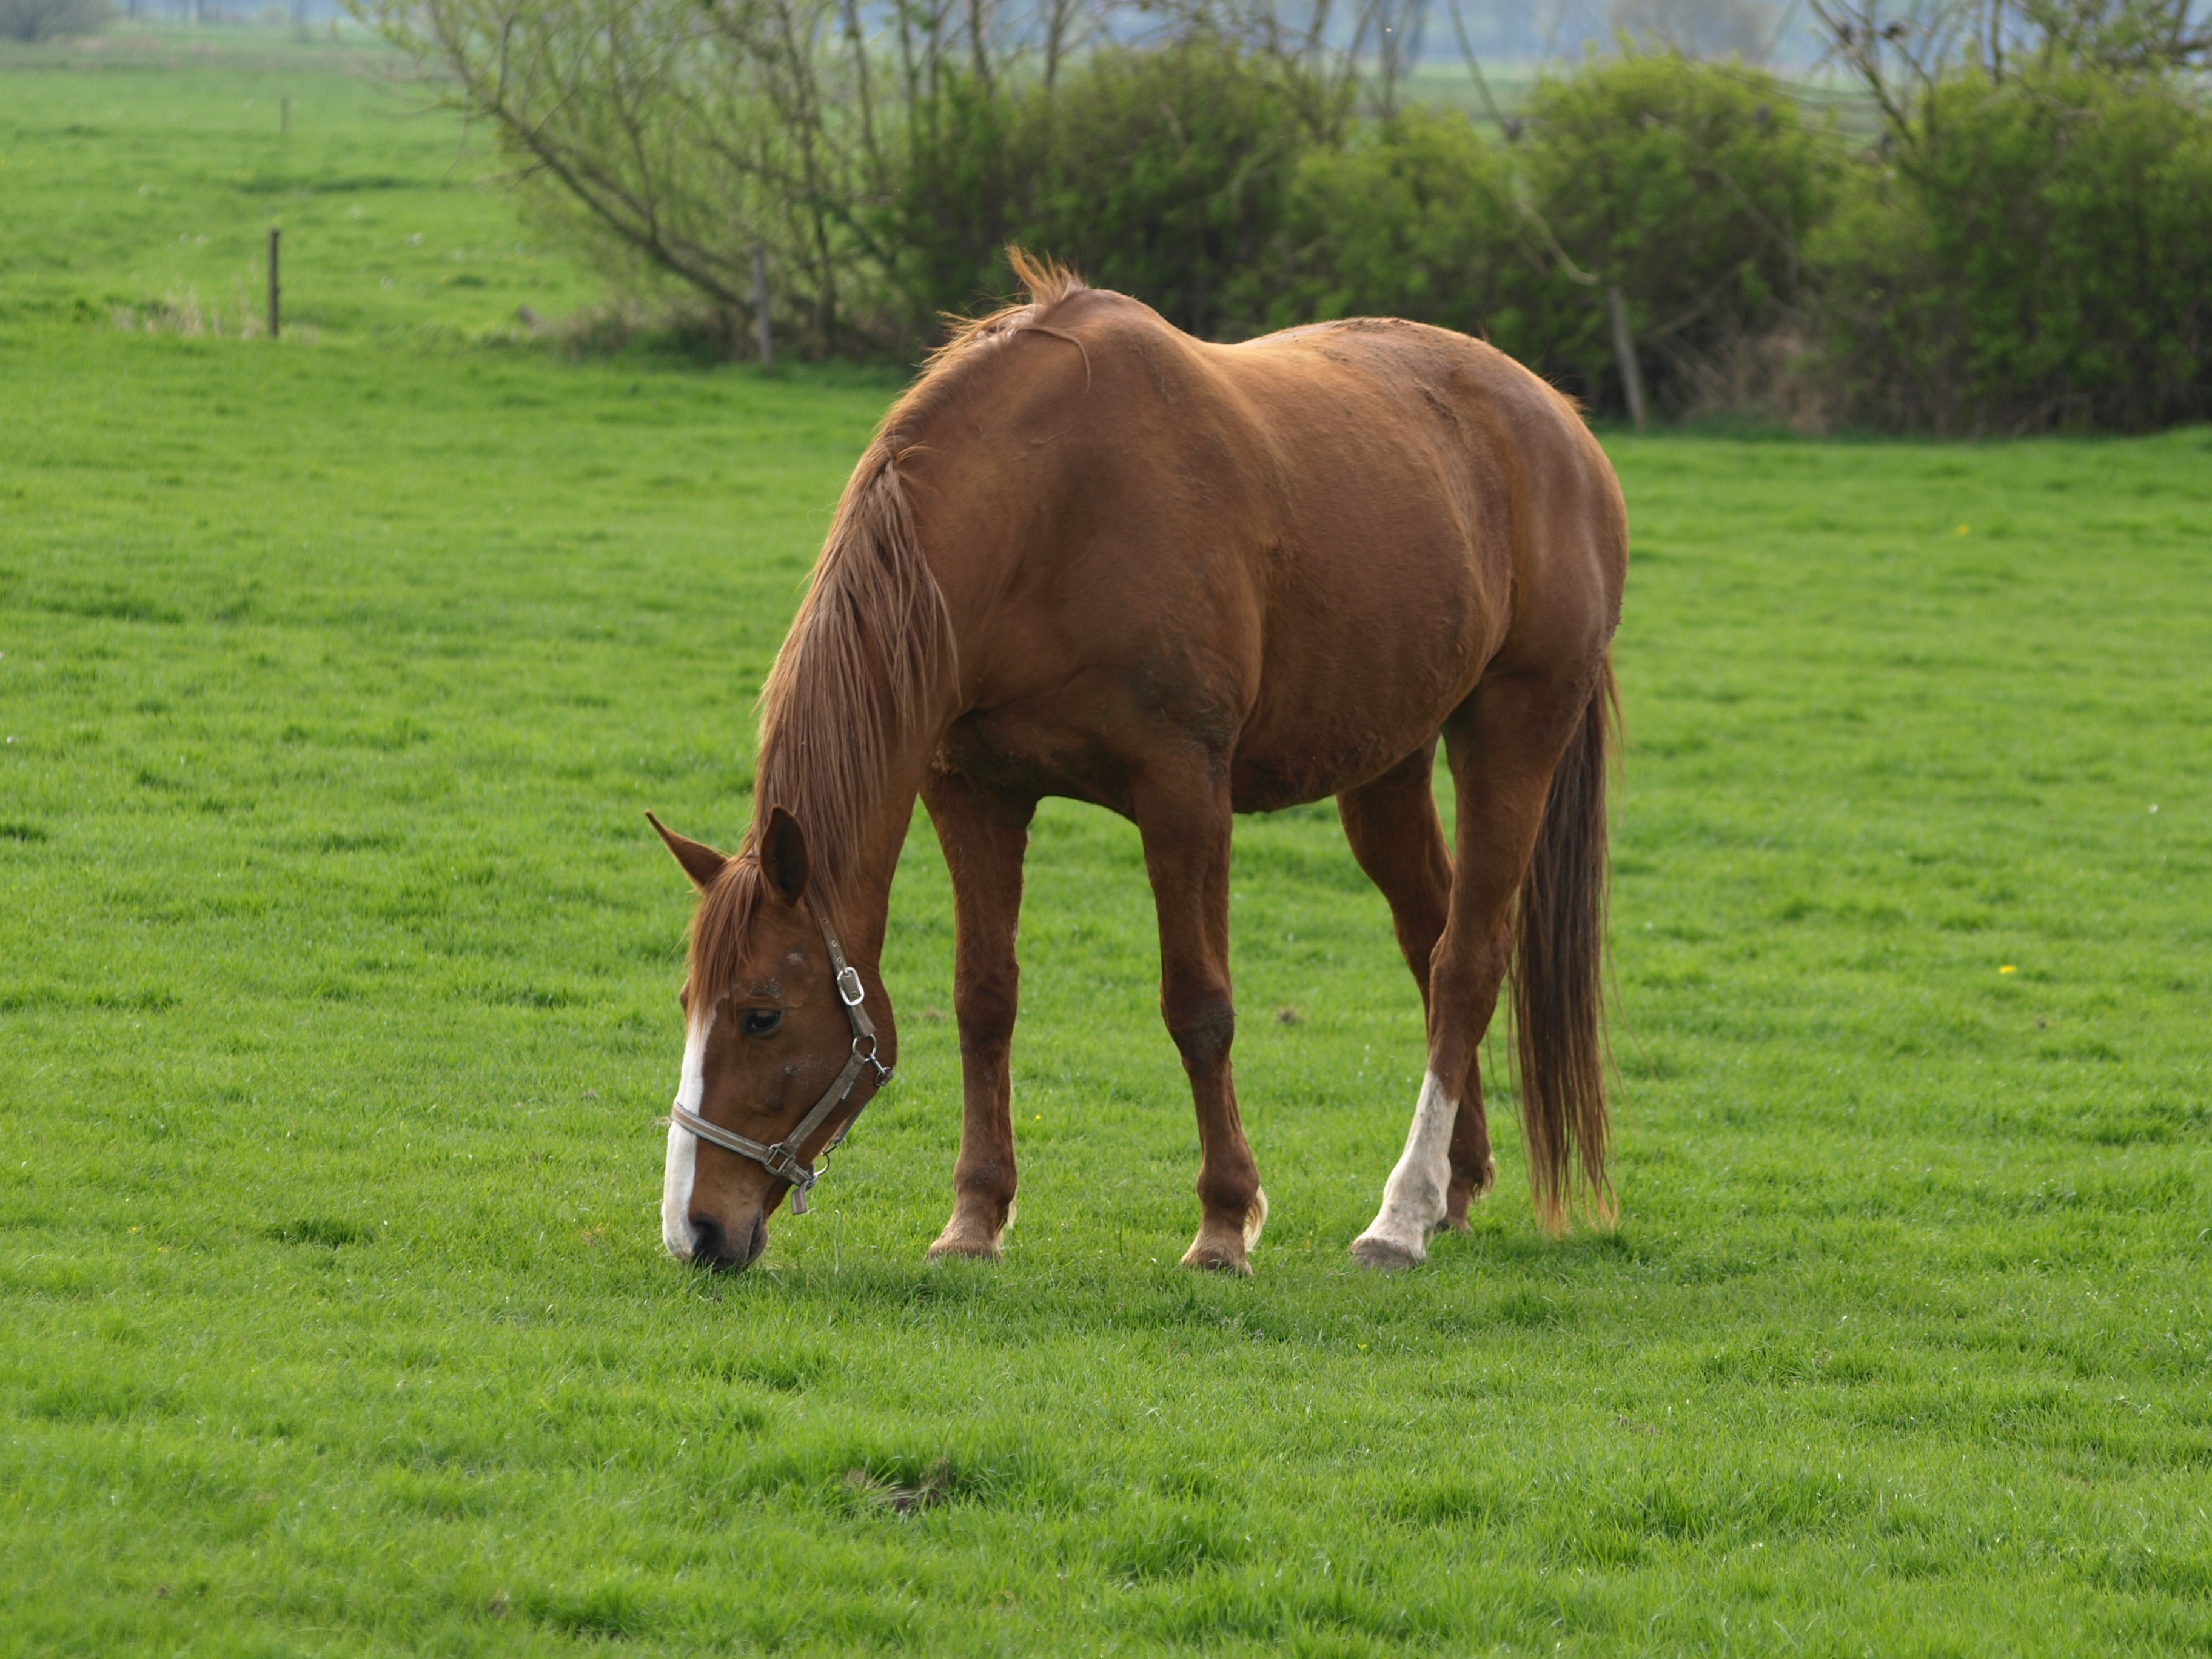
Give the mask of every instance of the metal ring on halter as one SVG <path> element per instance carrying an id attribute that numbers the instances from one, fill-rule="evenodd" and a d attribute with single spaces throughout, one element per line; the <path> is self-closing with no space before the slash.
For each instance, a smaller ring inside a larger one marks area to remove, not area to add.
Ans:
<path id="1" fill-rule="evenodd" d="M 856 970 L 846 961 L 840 940 L 825 916 L 816 915 L 833 966 L 835 984 L 854 1032 L 850 1053 L 836 1079 L 783 1139 L 771 1146 L 721 1127 L 676 1102 L 670 1120 L 697 1138 L 760 1164 L 773 1176 L 790 1184 L 793 1215 L 808 1213 L 808 1196 L 822 1173 L 800 1160 L 799 1147 L 849 1097 L 865 1068 L 873 1070 L 878 1090 L 891 1082 L 895 1070 L 877 1058 L 878 1035 L 863 1006 L 866 992 Z M 863 1103 L 821 1151 L 824 1161 L 840 1146 L 866 1103 Z"/>
<path id="2" fill-rule="evenodd" d="M 888 1083 L 892 1077 L 893 1068 L 886 1066 L 876 1056 L 876 1036 L 872 1032 L 864 1036 L 856 1035 L 853 1040 L 852 1054 L 874 1070 L 878 1088 Z"/>

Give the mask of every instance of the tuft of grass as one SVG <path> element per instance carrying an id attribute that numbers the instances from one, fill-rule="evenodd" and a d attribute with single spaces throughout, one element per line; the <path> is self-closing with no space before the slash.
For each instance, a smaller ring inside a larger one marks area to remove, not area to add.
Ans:
<path id="1" fill-rule="evenodd" d="M 314 1246 L 333 1250 L 349 1245 L 369 1243 L 375 1237 L 373 1231 L 353 1222 L 324 1218 L 310 1218 L 268 1228 L 266 1236 L 275 1242 L 289 1244 Z"/>

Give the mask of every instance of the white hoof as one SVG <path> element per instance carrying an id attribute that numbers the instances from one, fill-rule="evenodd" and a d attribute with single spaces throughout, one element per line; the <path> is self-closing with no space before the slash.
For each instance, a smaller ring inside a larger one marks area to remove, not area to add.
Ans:
<path id="1" fill-rule="evenodd" d="M 1450 1176 L 1449 1149 L 1457 1105 L 1445 1096 L 1441 1081 L 1431 1073 L 1425 1076 L 1404 1150 L 1387 1183 L 1382 1203 L 1375 1220 L 1351 1248 L 1355 1257 L 1369 1266 L 1399 1270 L 1421 1263 L 1426 1257 L 1425 1243 L 1444 1223 Z"/>
<path id="2" fill-rule="evenodd" d="M 1403 1272 L 1425 1262 L 1425 1247 L 1419 1243 L 1410 1244 L 1370 1231 L 1349 1246 L 1352 1257 L 1368 1269 L 1387 1273 Z"/>

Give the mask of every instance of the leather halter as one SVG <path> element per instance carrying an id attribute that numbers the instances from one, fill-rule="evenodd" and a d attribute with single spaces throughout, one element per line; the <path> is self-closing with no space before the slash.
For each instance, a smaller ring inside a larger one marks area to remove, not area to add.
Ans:
<path id="1" fill-rule="evenodd" d="M 671 1120 L 698 1138 L 756 1162 L 791 1186 L 791 1211 L 795 1216 L 808 1213 L 808 1195 L 822 1173 L 800 1160 L 799 1147 L 848 1099 L 863 1073 L 872 1069 L 878 1091 L 891 1081 L 895 1068 L 884 1065 L 876 1056 L 877 1032 L 864 1007 L 865 991 L 857 971 L 848 963 L 837 936 L 826 917 L 817 912 L 817 919 L 833 966 L 834 982 L 853 1030 L 852 1049 L 840 1073 L 816 1103 L 782 1139 L 771 1146 L 721 1127 L 676 1102 L 672 1108 Z M 823 1161 L 840 1146 L 866 1103 L 863 1103 L 821 1152 Z"/>

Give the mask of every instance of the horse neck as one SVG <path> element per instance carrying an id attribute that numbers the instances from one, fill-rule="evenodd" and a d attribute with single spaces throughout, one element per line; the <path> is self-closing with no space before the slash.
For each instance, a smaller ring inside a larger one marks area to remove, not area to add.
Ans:
<path id="1" fill-rule="evenodd" d="M 886 435 L 872 445 L 849 481 L 809 591 L 765 686 L 757 810 L 781 805 L 799 821 L 836 924 L 850 931 L 852 955 L 873 963 L 880 955 L 892 875 L 927 767 L 952 711 L 957 654 L 946 599 L 932 570 L 898 473 L 896 447 Z"/>
<path id="2" fill-rule="evenodd" d="M 773 743 L 763 746 L 756 796 L 757 813 L 779 804 L 792 811 L 807 832 L 816 900 L 833 923 L 849 960 L 872 969 L 878 965 L 887 930 L 890 890 L 925 773 L 939 744 L 943 720 L 931 716 L 902 732 L 885 733 L 882 770 L 861 799 L 844 804 L 846 811 L 809 812 L 810 802 L 822 802 L 824 794 L 803 771 L 812 754 L 793 754 L 794 765 L 786 768 Z"/>
<path id="3" fill-rule="evenodd" d="M 898 767 L 898 780 L 887 785 L 871 822 L 853 845 L 833 855 L 842 860 L 830 884 L 831 913 L 850 959 L 872 969 L 879 966 L 887 931 L 890 892 L 922 779 L 922 765 Z"/>

